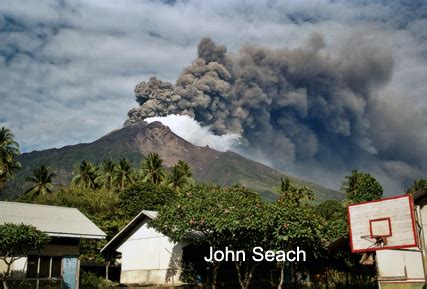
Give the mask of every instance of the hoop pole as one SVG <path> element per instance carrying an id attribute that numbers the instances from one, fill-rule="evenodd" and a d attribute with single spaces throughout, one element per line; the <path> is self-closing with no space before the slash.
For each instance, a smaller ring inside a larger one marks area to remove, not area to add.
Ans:
<path id="1" fill-rule="evenodd" d="M 416 217 L 418 222 L 420 225 L 420 233 L 421 249 L 423 265 L 424 275 L 425 281 L 423 282 L 427 283 L 427 279 L 426 256 L 426 249 L 425 245 L 426 245 L 424 233 L 423 223 L 421 211 L 420 206 L 416 206 L 415 209 L 415 217 Z"/>

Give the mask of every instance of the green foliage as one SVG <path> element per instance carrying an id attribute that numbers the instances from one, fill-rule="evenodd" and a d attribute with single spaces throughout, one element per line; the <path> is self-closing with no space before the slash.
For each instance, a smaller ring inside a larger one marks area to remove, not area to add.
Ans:
<path id="1" fill-rule="evenodd" d="M 108 160 L 103 162 L 99 169 L 99 174 L 96 180 L 96 184 L 97 183 L 99 187 L 109 190 L 113 188 L 114 180 L 115 180 L 116 164 L 113 160 Z"/>
<path id="2" fill-rule="evenodd" d="M 349 193 L 348 198 L 352 203 L 358 203 L 376 200 L 383 198 L 383 188 L 379 182 L 373 177 L 369 174 L 361 174 L 358 179 L 357 183 L 355 186 L 353 191 Z"/>
<path id="3" fill-rule="evenodd" d="M 363 174 L 359 172 L 357 171 L 359 170 L 352 170 L 350 175 L 346 176 L 345 177 L 342 183 L 341 189 L 348 195 L 354 192 L 355 188 Z"/>
<path id="4" fill-rule="evenodd" d="M 259 246 L 266 238 L 265 230 L 268 226 L 268 220 L 264 217 L 266 213 L 265 209 L 266 205 L 260 198 L 258 194 L 243 187 L 237 186 L 227 188 L 205 185 L 196 185 L 180 193 L 170 202 L 161 208 L 157 217 L 149 224 L 176 242 L 184 238 L 190 238 L 196 242 L 202 242 L 211 246 L 214 250 L 228 247 L 250 251 L 255 246 Z M 242 263 L 236 263 L 236 268 L 242 288 L 247 288 L 252 277 L 252 273 L 257 264 L 246 266 L 246 272 L 242 273 Z M 219 262 L 212 260 L 212 283 L 215 284 Z"/>
<path id="5" fill-rule="evenodd" d="M 49 172 L 48 168 L 46 166 L 42 165 L 41 167 L 37 168 L 33 171 L 33 176 L 27 178 L 27 182 L 31 182 L 31 187 L 26 191 L 26 195 L 27 193 L 31 199 L 32 198 L 38 195 L 43 195 L 52 193 L 53 185 L 53 179 L 56 175 L 56 174 Z"/>
<path id="6" fill-rule="evenodd" d="M 18 259 L 31 253 L 34 254 L 42 250 L 44 245 L 48 243 L 49 238 L 45 233 L 38 230 L 33 226 L 30 225 L 5 223 L 5 224 L 0 225 L 0 259 L 5 263 L 7 268 L 2 277 L 4 287 L 8 289 L 8 279 L 10 279 L 10 269 L 12 264 Z"/>
<path id="7" fill-rule="evenodd" d="M 91 272 L 88 272 L 82 271 L 80 278 L 80 286 L 81 288 L 90 289 L 95 289 L 112 285 L 111 282 Z"/>
<path id="8" fill-rule="evenodd" d="M 185 161 L 179 160 L 172 168 L 171 172 L 167 175 L 166 181 L 168 185 L 172 188 L 177 191 L 181 190 L 187 186 L 193 184 L 194 184 L 194 180 L 191 178 L 192 176 L 191 170 L 189 166 Z"/>
<path id="9" fill-rule="evenodd" d="M 343 204 L 335 200 L 326 200 L 318 205 L 316 208 L 316 213 L 323 218 L 327 220 L 332 219 L 340 218 L 344 218 L 346 214 L 345 208 L 344 208 Z"/>
<path id="10" fill-rule="evenodd" d="M 145 183 L 141 181 L 130 186 L 123 191 L 119 195 L 119 205 L 126 219 L 130 220 L 140 213 L 141 209 L 150 210 L 159 210 L 165 204 L 169 201 L 172 201 L 175 196 L 175 192 L 170 188 L 166 186 L 161 185 L 157 186 L 150 183 Z"/>
<path id="11" fill-rule="evenodd" d="M 163 167 L 162 166 L 163 161 L 157 153 L 149 153 L 146 157 L 142 162 L 142 170 L 143 180 L 150 183 L 155 184 L 160 184 L 164 179 L 166 175 Z"/>
<path id="12" fill-rule="evenodd" d="M 348 227 L 346 211 L 344 207 L 340 202 L 333 200 L 328 200 L 319 204 L 315 209 L 316 213 L 318 216 L 317 221 L 322 224 L 322 237 L 327 244 L 329 244 L 344 236 L 348 235 Z"/>
<path id="13" fill-rule="evenodd" d="M 20 153 L 18 143 L 14 140 L 14 136 L 9 128 L 2 127 L 0 130 L 0 190 L 7 181 L 15 177 L 15 171 L 21 167 L 21 163 L 16 160 Z"/>
<path id="14" fill-rule="evenodd" d="M 219 248 L 235 243 L 231 238 L 231 233 L 241 229 L 253 229 L 263 221 L 262 215 L 254 216 L 253 205 L 262 205 L 258 195 L 241 187 L 224 188 L 207 185 L 197 185 L 184 192 L 179 194 L 173 200 L 162 207 L 156 219 L 152 220 L 151 225 L 174 241 L 178 241 L 186 236 L 190 232 L 199 232 L 203 234 L 203 239 L 198 241 L 203 241 L 215 248 Z"/>
<path id="15" fill-rule="evenodd" d="M 418 179 L 414 181 L 413 185 L 409 188 L 408 187 L 407 192 L 412 193 L 423 190 L 427 190 L 427 179 Z"/>
<path id="16" fill-rule="evenodd" d="M 1 258 L 14 257 L 18 257 L 27 255 L 32 252 L 37 252 L 41 250 L 45 244 L 49 241 L 49 237 L 44 233 L 38 230 L 33 226 L 29 225 L 5 223 L 6 224 L 0 225 L 0 254 Z"/>
<path id="17" fill-rule="evenodd" d="M 321 231 L 321 226 L 316 217 L 315 212 L 312 207 L 308 206 L 308 202 L 314 199 L 312 191 L 304 187 L 300 188 L 292 185 L 289 180 L 282 180 L 281 185 L 281 195 L 277 201 L 270 205 L 269 212 L 270 224 L 272 224 L 272 246 L 276 249 L 290 249 L 299 246 L 309 251 L 313 252 L 317 251 L 321 243 L 320 235 Z"/>
<path id="18" fill-rule="evenodd" d="M 279 201 L 282 202 L 286 200 L 286 203 L 290 203 L 288 204 L 294 203 L 295 205 L 299 205 L 299 204 L 314 200 L 314 194 L 312 190 L 306 187 L 302 186 L 303 187 L 293 185 L 288 177 L 284 179 L 282 177 L 280 187 L 278 191 L 280 195 L 280 197 Z"/>
<path id="19" fill-rule="evenodd" d="M 87 188 L 92 189 L 96 188 L 97 186 L 96 180 L 98 176 L 97 172 L 97 168 L 90 162 L 84 159 L 81 163 L 73 172 L 74 177 L 73 178 L 73 184 L 80 188 L 85 189 Z"/>
<path id="20" fill-rule="evenodd" d="M 130 162 L 126 159 L 121 159 L 116 167 L 114 171 L 114 186 L 120 190 L 121 191 L 123 191 L 126 187 L 128 185 L 132 184 L 134 181 L 133 175 L 133 171 Z"/>

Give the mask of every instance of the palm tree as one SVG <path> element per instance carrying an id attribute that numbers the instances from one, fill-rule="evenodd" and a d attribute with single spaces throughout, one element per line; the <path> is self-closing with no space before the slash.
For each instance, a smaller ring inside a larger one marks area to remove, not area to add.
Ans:
<path id="1" fill-rule="evenodd" d="M 126 159 L 121 159 L 115 169 L 114 174 L 114 185 L 118 187 L 122 192 L 129 183 L 133 183 L 133 173 L 132 168 L 128 160 Z"/>
<path id="2" fill-rule="evenodd" d="M 96 166 L 94 166 L 91 162 L 84 160 L 83 160 L 81 164 L 74 170 L 73 175 L 74 175 L 73 180 L 74 185 L 75 185 L 81 188 L 85 188 L 94 189 L 96 188 L 97 170 Z"/>
<path id="3" fill-rule="evenodd" d="M 280 192 L 281 191 L 283 193 L 290 191 L 293 187 L 289 178 L 287 177 L 285 178 L 281 178 Z"/>
<path id="4" fill-rule="evenodd" d="M 15 177 L 15 171 L 21 167 L 21 165 L 17 160 L 16 162 L 16 157 L 20 154 L 19 147 L 18 143 L 14 140 L 14 136 L 8 128 L 2 127 L 0 130 L 0 190 L 8 180 Z"/>
<path id="5" fill-rule="evenodd" d="M 355 190 L 357 185 L 360 180 L 360 179 L 363 174 L 358 172 L 358 170 L 352 170 L 351 175 L 346 176 L 343 182 L 342 183 L 341 189 L 348 195 L 351 195 Z"/>
<path id="6" fill-rule="evenodd" d="M 288 177 L 284 178 L 281 178 L 281 182 L 280 186 L 279 191 L 282 195 L 281 198 L 285 199 L 290 202 L 295 204 L 299 204 L 314 200 L 314 194 L 312 190 L 307 187 L 302 187 L 293 185 Z"/>
<path id="7" fill-rule="evenodd" d="M 41 167 L 37 168 L 33 171 L 33 176 L 27 178 L 26 180 L 32 184 L 32 186 L 24 193 L 29 194 L 33 197 L 40 195 L 44 195 L 52 193 L 53 185 L 53 178 L 57 175 L 53 173 L 50 173 L 47 167 L 43 165 Z"/>
<path id="8" fill-rule="evenodd" d="M 156 153 L 151 153 L 143 160 L 142 165 L 142 169 L 143 181 L 151 183 L 157 185 L 161 183 L 164 180 L 165 176 L 165 172 L 163 167 L 162 166 L 162 162 L 163 162 L 159 155 Z"/>
<path id="9" fill-rule="evenodd" d="M 104 161 L 100 168 L 100 173 L 96 181 L 99 186 L 104 188 L 106 189 L 110 189 L 113 187 L 114 181 L 114 176 L 116 167 L 116 163 L 111 160 L 107 160 L 109 161 Z"/>
<path id="10" fill-rule="evenodd" d="M 186 186 L 187 184 L 191 183 L 191 177 L 192 175 L 190 167 L 185 161 L 180 160 L 179 162 L 172 167 L 172 171 L 168 176 L 167 181 L 168 185 L 176 190 L 179 190 Z"/>

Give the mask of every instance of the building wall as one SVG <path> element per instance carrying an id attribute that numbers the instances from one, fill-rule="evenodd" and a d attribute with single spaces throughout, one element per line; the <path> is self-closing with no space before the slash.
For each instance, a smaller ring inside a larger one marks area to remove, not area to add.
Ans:
<path id="1" fill-rule="evenodd" d="M 167 237 L 158 232 L 152 228 L 148 228 L 147 223 L 142 223 L 116 251 L 123 253 L 122 254 L 121 283 L 128 284 L 159 284 L 178 285 L 182 283 L 179 281 L 180 269 L 180 263 L 182 255 L 182 248 L 190 243 L 182 241 L 176 244 L 169 241 Z"/>
<path id="2" fill-rule="evenodd" d="M 22 257 L 14 262 L 11 266 L 11 273 L 14 275 L 11 275 L 15 278 L 20 278 L 25 276 L 26 272 L 27 259 L 26 257 Z M 0 260 L 0 272 L 5 272 L 7 269 L 7 267 L 4 261 Z"/>
<path id="3" fill-rule="evenodd" d="M 402 250 L 381 250 L 376 252 L 377 265 L 379 285 L 380 289 L 390 289 L 419 288 L 423 288 L 425 277 L 425 271 L 423 259 L 425 259 L 426 246 L 425 241 L 427 238 L 427 205 L 422 208 L 417 210 L 417 220 L 422 229 L 421 231 L 420 246 L 423 250 L 423 252 L 417 251 L 419 248 L 413 248 Z"/>

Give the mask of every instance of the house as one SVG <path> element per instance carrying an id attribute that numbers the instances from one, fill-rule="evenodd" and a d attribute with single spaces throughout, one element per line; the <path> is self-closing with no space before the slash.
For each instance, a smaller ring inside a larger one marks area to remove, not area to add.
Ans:
<path id="1" fill-rule="evenodd" d="M 143 210 L 113 238 L 109 242 L 100 252 L 104 254 L 110 254 L 113 252 L 117 252 L 121 253 L 121 269 L 120 282 L 124 284 L 142 284 L 165 285 L 179 285 L 183 283 L 179 280 L 181 269 L 181 260 L 183 252 L 183 248 L 192 243 L 186 239 L 176 243 L 171 242 L 168 237 L 158 232 L 154 229 L 148 226 L 149 221 L 153 219 L 157 216 L 157 212 L 152 211 Z"/>
<path id="2" fill-rule="evenodd" d="M 0 201 L 0 224 L 8 223 L 33 225 L 39 230 L 46 233 L 50 237 L 50 243 L 46 245 L 41 253 L 22 257 L 13 263 L 12 270 L 14 278 L 27 278 L 27 280 L 33 280 L 38 283 L 45 281 L 55 281 L 62 284 L 62 288 L 75 289 L 79 288 L 79 268 L 80 264 L 78 258 L 80 254 L 79 249 L 80 240 L 85 239 L 95 240 L 104 239 L 106 234 L 78 210 L 74 208 Z M 0 272 L 4 272 L 4 268 L 5 264 L 0 263 Z"/>
<path id="3" fill-rule="evenodd" d="M 427 260 L 426 256 L 427 248 L 426 244 L 427 236 L 427 190 L 422 190 L 413 194 L 415 207 L 416 225 L 418 233 L 418 247 L 396 250 L 386 250 L 376 251 L 378 278 L 379 289 L 405 289 L 426 288 L 425 277 L 427 273 Z"/>

